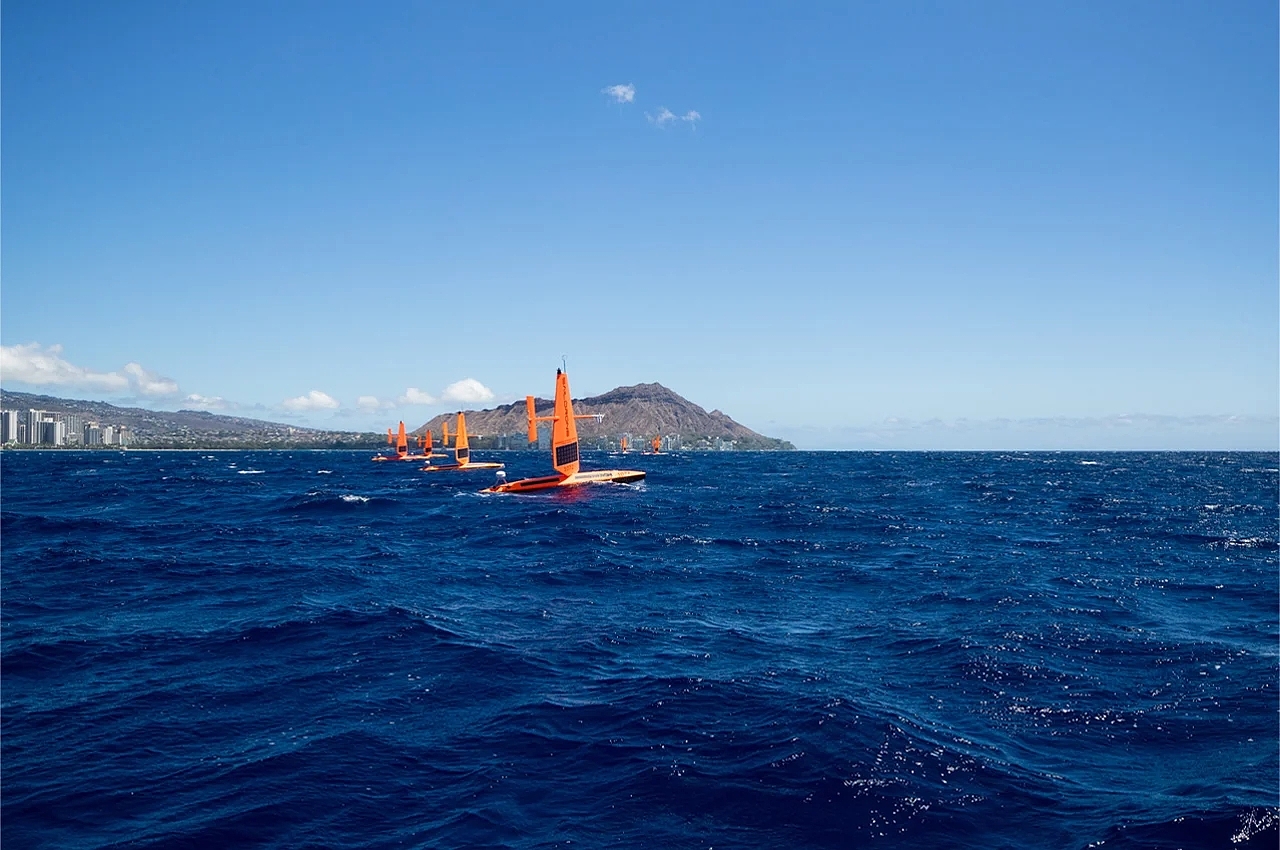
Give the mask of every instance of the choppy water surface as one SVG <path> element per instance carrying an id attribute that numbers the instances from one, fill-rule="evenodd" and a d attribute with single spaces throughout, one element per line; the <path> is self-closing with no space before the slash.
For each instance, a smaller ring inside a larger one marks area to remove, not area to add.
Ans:
<path id="1" fill-rule="evenodd" d="M 1 833 L 7 848 L 135 846 L 592 847 L 1276 847 L 1277 842 L 1277 457 L 1273 454 L 711 454 L 616 458 L 586 454 L 584 466 L 646 468 L 647 483 L 531 496 L 481 496 L 491 473 L 422 475 L 412 464 L 369 464 L 367 453 L 3 453 Z M 510 478 L 544 472 L 543 454 L 506 454 Z"/>

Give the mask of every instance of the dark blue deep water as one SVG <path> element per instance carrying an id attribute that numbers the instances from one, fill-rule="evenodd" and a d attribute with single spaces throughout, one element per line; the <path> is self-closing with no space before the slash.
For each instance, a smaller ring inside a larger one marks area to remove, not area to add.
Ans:
<path id="1" fill-rule="evenodd" d="M 367 452 L 204 453 L 3 452 L 0 826 L 4 847 L 512 847 L 1273 848 L 1277 846 L 1278 461 L 1274 454 L 732 453 L 615 458 L 587 453 L 583 466 L 646 468 L 648 482 L 531 496 L 481 496 L 492 473 L 423 475 L 413 464 L 370 464 Z M 505 454 L 511 479 L 547 469 L 542 452 Z"/>

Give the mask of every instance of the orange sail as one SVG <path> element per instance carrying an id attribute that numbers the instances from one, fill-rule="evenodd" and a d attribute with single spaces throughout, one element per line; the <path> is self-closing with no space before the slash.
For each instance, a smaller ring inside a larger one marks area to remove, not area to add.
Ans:
<path id="1" fill-rule="evenodd" d="M 625 454 L 628 450 L 629 445 L 627 436 L 623 435 L 620 440 L 620 450 Z"/>
<path id="2" fill-rule="evenodd" d="M 457 434 L 455 440 L 455 459 L 457 463 L 464 465 L 469 461 L 469 441 L 466 429 L 464 413 L 460 412 L 457 415 Z"/>
<path id="3" fill-rule="evenodd" d="M 498 469 L 503 467 L 504 463 L 490 462 L 473 462 L 470 457 L 469 442 L 469 436 L 466 428 L 465 413 L 459 412 L 457 416 L 457 429 L 455 439 L 454 455 L 455 463 L 446 465 L 422 467 L 423 471 L 475 470 L 480 469 Z M 447 434 L 447 419 L 442 427 Z"/>
<path id="4" fill-rule="evenodd" d="M 579 445 L 576 424 L 576 417 L 573 411 L 568 385 L 567 375 L 558 369 L 554 411 L 552 419 L 552 443 L 553 465 L 557 472 L 567 477 L 579 471 Z"/>

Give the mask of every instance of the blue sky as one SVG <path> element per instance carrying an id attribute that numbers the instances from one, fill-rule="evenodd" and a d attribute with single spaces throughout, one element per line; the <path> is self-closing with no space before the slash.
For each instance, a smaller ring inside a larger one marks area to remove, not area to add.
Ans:
<path id="1" fill-rule="evenodd" d="M 312 425 L 360 429 L 549 392 L 563 354 L 577 396 L 653 380 L 759 430 L 811 448 L 1276 448 L 1280 385 L 1277 265 L 1277 13 L 1274 3 L 926 3 L 542 5 L 285 3 L 7 3 L 3 6 L 2 284 L 0 318 L 4 388 L 173 408 L 199 406 Z"/>

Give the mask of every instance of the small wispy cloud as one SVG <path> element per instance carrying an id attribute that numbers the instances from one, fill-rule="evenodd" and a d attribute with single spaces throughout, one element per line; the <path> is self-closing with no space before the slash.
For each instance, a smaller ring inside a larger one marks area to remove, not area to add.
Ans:
<path id="1" fill-rule="evenodd" d="M 399 404 L 414 405 L 428 405 L 436 403 L 436 398 L 425 392 L 415 387 L 409 387 L 398 399 Z"/>
<path id="2" fill-rule="evenodd" d="M 383 409 L 394 408 L 395 406 L 394 402 L 388 401 L 380 401 L 376 396 L 368 395 L 362 395 L 357 398 L 356 407 L 362 411 L 375 411 Z"/>
<path id="3" fill-rule="evenodd" d="M 487 401 L 494 398 L 494 393 L 476 379 L 470 378 L 465 378 L 446 387 L 442 395 L 442 400 L 472 403 Z"/>
<path id="4" fill-rule="evenodd" d="M 41 387 L 61 387 L 123 395 L 143 396 L 157 398 L 176 396 L 180 391 L 178 383 L 142 366 L 136 362 L 130 362 L 117 371 L 102 372 L 75 365 L 62 356 L 62 346 L 58 344 L 45 347 L 37 342 L 9 346 L 0 346 L 0 380 L 16 382 Z"/>
<path id="5" fill-rule="evenodd" d="M 283 401 L 281 405 L 284 409 L 297 412 L 338 409 L 341 405 L 336 399 L 319 390 L 313 390 L 304 395 Z"/>
<path id="6" fill-rule="evenodd" d="M 664 128 L 676 122 L 685 122 L 693 125 L 702 119 L 701 114 L 695 110 L 690 110 L 679 116 L 664 106 L 660 108 L 657 114 L 645 113 L 647 120 L 660 128 Z"/>
<path id="7" fill-rule="evenodd" d="M 666 107 L 662 107 L 656 116 L 646 112 L 646 117 L 650 122 L 660 127 L 666 126 L 669 123 L 676 120 L 677 116 Z"/>
<path id="8" fill-rule="evenodd" d="M 234 409 L 238 406 L 221 397 L 209 397 L 198 394 L 188 394 L 184 400 L 184 405 L 191 409 L 209 411 Z"/>
<path id="9" fill-rule="evenodd" d="M 634 101 L 636 90 L 634 84 L 618 84 L 604 88 L 601 92 L 608 96 L 616 103 L 630 103 Z"/>

